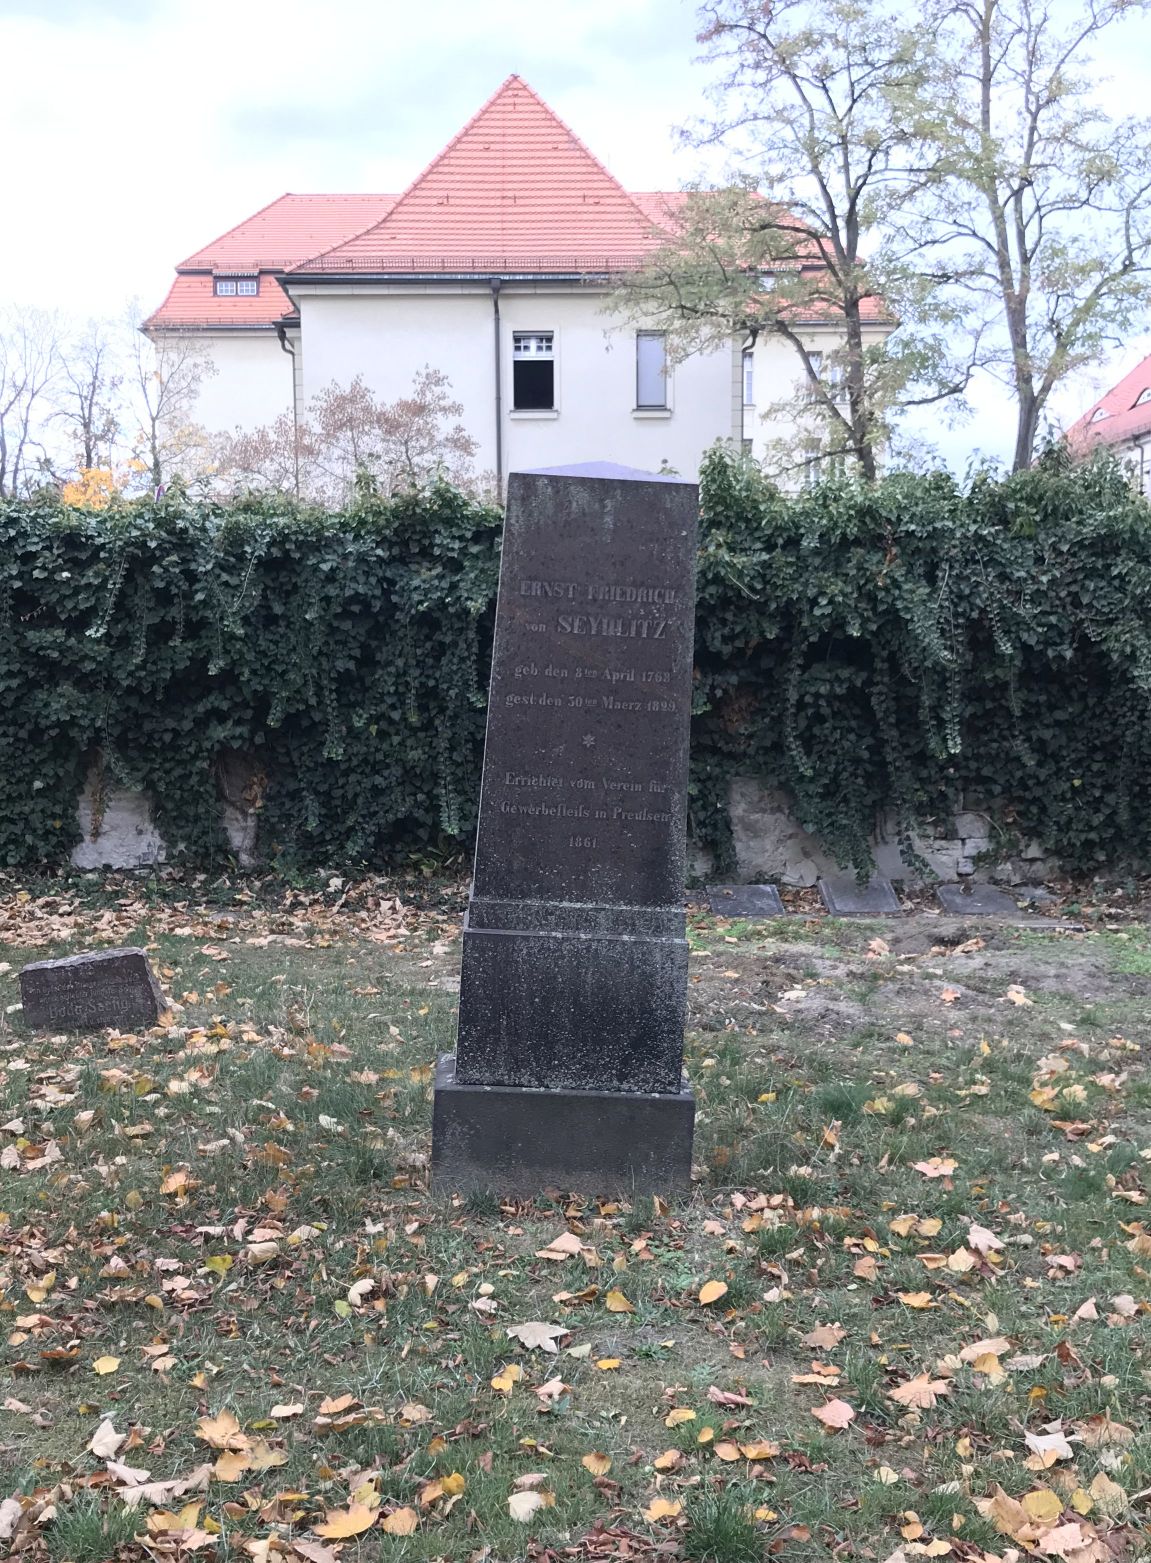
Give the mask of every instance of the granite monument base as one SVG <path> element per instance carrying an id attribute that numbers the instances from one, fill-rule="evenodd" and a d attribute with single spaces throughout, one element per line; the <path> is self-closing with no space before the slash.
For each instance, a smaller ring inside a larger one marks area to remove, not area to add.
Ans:
<path id="1" fill-rule="evenodd" d="M 508 903 L 473 897 L 464 925 L 456 1076 L 460 1084 L 676 1094 L 681 1083 L 688 957 L 682 908 L 596 906 L 564 903 Z"/>
<path id="2" fill-rule="evenodd" d="M 686 1190 L 690 1184 L 695 1102 L 686 1080 L 675 1094 L 460 1085 L 455 1076 L 455 1055 L 445 1054 L 438 1059 L 433 1100 L 432 1186 L 444 1191 L 489 1190 L 494 1193 L 533 1197 L 550 1187 L 589 1194 L 663 1193 Z"/>

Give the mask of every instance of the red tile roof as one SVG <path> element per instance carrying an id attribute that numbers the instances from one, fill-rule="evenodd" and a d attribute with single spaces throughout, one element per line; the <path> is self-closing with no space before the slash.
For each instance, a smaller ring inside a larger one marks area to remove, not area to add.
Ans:
<path id="1" fill-rule="evenodd" d="M 214 276 L 209 273 L 177 275 L 163 303 L 144 323 L 144 328 L 159 327 L 190 329 L 215 329 L 226 327 L 239 329 L 270 328 L 286 316 L 294 318 L 297 313 L 274 276 L 266 273 L 259 276 L 259 293 L 255 296 L 216 296 L 214 289 Z"/>
<path id="2" fill-rule="evenodd" d="M 167 298 L 144 326 L 174 329 L 269 329 L 294 312 L 285 291 L 293 277 L 471 273 L 583 274 L 609 272 L 635 266 L 672 233 L 687 192 L 627 192 L 530 87 L 513 74 L 401 195 L 284 195 L 183 261 Z M 215 296 L 213 275 L 260 274 L 258 296 Z M 890 323 L 879 300 L 864 302 L 864 318 Z M 812 311 L 813 325 L 834 316 L 831 305 Z"/>
<path id="3" fill-rule="evenodd" d="M 284 194 L 177 265 L 177 271 L 217 268 L 277 269 L 287 267 L 340 242 L 380 219 L 396 201 L 395 195 L 367 194 L 289 194 Z"/>
<path id="4" fill-rule="evenodd" d="M 296 273 L 414 273 L 451 270 L 556 273 L 611 270 L 636 264 L 658 241 L 651 214 L 616 181 L 561 120 L 517 75 L 510 77 L 402 195 L 381 222 L 292 268 Z"/>
<path id="5" fill-rule="evenodd" d="M 180 263 L 167 298 L 145 323 L 145 327 L 269 329 L 293 308 L 273 275 L 322 248 L 351 236 L 384 215 L 397 198 L 382 194 L 284 194 Z M 259 291 L 256 296 L 215 296 L 213 277 L 260 273 Z"/>
<path id="6" fill-rule="evenodd" d="M 1082 455 L 1094 446 L 1117 444 L 1151 432 L 1151 399 L 1138 406 L 1139 396 L 1151 390 L 1151 356 L 1147 356 L 1072 425 L 1067 434 L 1068 445 Z"/>

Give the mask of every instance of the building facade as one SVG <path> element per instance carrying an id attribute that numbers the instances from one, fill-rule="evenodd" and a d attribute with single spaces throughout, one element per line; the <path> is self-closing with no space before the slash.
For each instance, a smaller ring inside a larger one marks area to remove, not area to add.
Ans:
<path id="1" fill-rule="evenodd" d="M 1129 468 L 1133 486 L 1145 497 L 1151 498 L 1151 355 L 1144 359 L 1074 423 L 1067 433 L 1068 446 L 1078 456 L 1083 457 L 1100 448 L 1109 450 Z"/>
<path id="2" fill-rule="evenodd" d="M 525 83 L 513 75 L 402 195 L 285 195 L 182 263 L 166 300 L 144 325 L 150 336 L 195 337 L 214 368 L 201 382 L 194 419 L 212 432 L 248 431 L 290 411 L 299 421 L 322 390 L 361 378 L 380 402 L 403 398 L 425 366 L 446 375 L 465 430 L 477 443 L 476 469 L 504 478 L 509 471 L 595 459 L 695 476 L 704 452 L 719 439 L 760 453 L 788 430 L 787 414 L 765 420 L 759 409 L 785 402 L 794 386 L 795 420 L 803 419 L 802 371 L 791 347 L 764 335 L 752 346 L 739 337 L 671 364 L 664 332 L 639 328 L 609 312 L 613 279 L 667 239 L 681 195 L 627 192 Z M 841 337 L 834 325 L 816 321 L 805 334 L 811 349 L 831 352 Z"/>

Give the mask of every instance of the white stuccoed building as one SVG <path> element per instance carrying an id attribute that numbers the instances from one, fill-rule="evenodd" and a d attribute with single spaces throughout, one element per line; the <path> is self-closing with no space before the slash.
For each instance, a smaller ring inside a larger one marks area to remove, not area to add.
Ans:
<path id="1" fill-rule="evenodd" d="M 166 300 L 144 325 L 149 335 L 194 336 L 216 369 L 201 385 L 195 419 L 214 433 L 254 428 L 290 409 L 301 418 L 312 398 L 334 383 L 346 387 L 358 375 L 383 402 L 404 397 L 425 365 L 446 374 L 465 429 L 479 445 L 475 466 L 503 478 L 511 471 L 597 459 L 695 477 L 703 453 L 718 439 L 741 443 L 756 454 L 788 427 L 776 414 L 769 425 L 756 410 L 794 397 L 796 421 L 804 419 L 803 375 L 792 349 L 779 338 L 761 337 L 752 350 L 742 337 L 669 366 L 664 335 L 606 313 L 613 276 L 640 264 L 673 227 L 678 194 L 628 193 L 524 82 L 513 75 L 402 195 L 284 195 L 183 262 Z M 830 353 L 842 338 L 837 326 L 824 320 L 804 329 L 809 348 Z"/>

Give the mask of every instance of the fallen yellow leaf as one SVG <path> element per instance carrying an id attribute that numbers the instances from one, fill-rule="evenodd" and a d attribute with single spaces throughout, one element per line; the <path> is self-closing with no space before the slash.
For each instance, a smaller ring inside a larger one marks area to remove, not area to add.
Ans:
<path id="1" fill-rule="evenodd" d="M 121 1358 L 105 1355 L 94 1360 L 92 1365 L 95 1372 L 100 1375 L 106 1375 L 114 1373 L 120 1365 Z"/>
<path id="2" fill-rule="evenodd" d="M 1038 1522 L 1052 1524 L 1059 1519 L 1063 1509 L 1063 1501 L 1055 1492 L 1047 1488 L 1040 1488 L 1027 1492 L 1020 1501 L 1029 1518 Z"/>
<path id="3" fill-rule="evenodd" d="M 830 1431 L 845 1429 L 856 1416 L 855 1409 L 842 1399 L 834 1398 L 823 1405 L 811 1409 L 811 1414 Z"/>
<path id="4" fill-rule="evenodd" d="M 700 1288 L 699 1301 L 702 1305 L 708 1305 L 719 1300 L 727 1294 L 728 1288 L 724 1282 L 716 1280 L 709 1280 Z"/>
<path id="5" fill-rule="evenodd" d="M 418 1513 L 410 1507 L 403 1507 L 388 1514 L 383 1520 L 380 1527 L 386 1534 L 404 1536 L 412 1534 L 416 1531 L 418 1524 Z"/>
<path id="6" fill-rule="evenodd" d="M 605 1475 L 611 1468 L 612 1463 L 610 1458 L 601 1452 L 591 1452 L 582 1457 L 581 1463 L 595 1478 Z"/>
<path id="7" fill-rule="evenodd" d="M 231 1411 L 225 1409 L 215 1416 L 201 1418 L 198 1424 L 196 1436 L 214 1448 L 222 1450 L 246 1450 L 249 1446 L 249 1440 L 243 1432 L 237 1419 Z"/>
<path id="8" fill-rule="evenodd" d="M 608 1311 L 615 1313 L 631 1313 L 635 1311 L 634 1307 L 622 1292 L 616 1288 L 607 1292 L 605 1299 L 605 1305 Z"/>
<path id="9" fill-rule="evenodd" d="M 665 1426 L 674 1427 L 696 1419 L 696 1413 L 692 1409 L 682 1407 L 671 1410 L 665 1419 Z"/>
<path id="10" fill-rule="evenodd" d="M 242 1451 L 225 1451 L 219 1455 L 213 1468 L 214 1475 L 219 1480 L 226 1482 L 235 1482 L 253 1466 L 249 1453 Z"/>
<path id="11" fill-rule="evenodd" d="M 504 1394 L 510 1394 L 515 1383 L 523 1379 L 523 1370 L 520 1365 L 512 1363 L 506 1365 L 500 1372 L 491 1379 L 491 1387 L 498 1392 Z"/>
<path id="12" fill-rule="evenodd" d="M 326 1511 L 324 1522 L 316 1524 L 313 1528 L 317 1534 L 330 1539 L 343 1539 L 360 1534 L 372 1527 L 377 1519 L 378 1511 L 363 1504 L 352 1503 L 349 1508 Z"/>
<path id="13" fill-rule="evenodd" d="M 676 1518 L 682 1513 L 683 1507 L 681 1502 L 670 1500 L 657 1496 L 652 1501 L 650 1505 L 642 1511 L 644 1518 L 653 1523 L 663 1519 Z"/>

